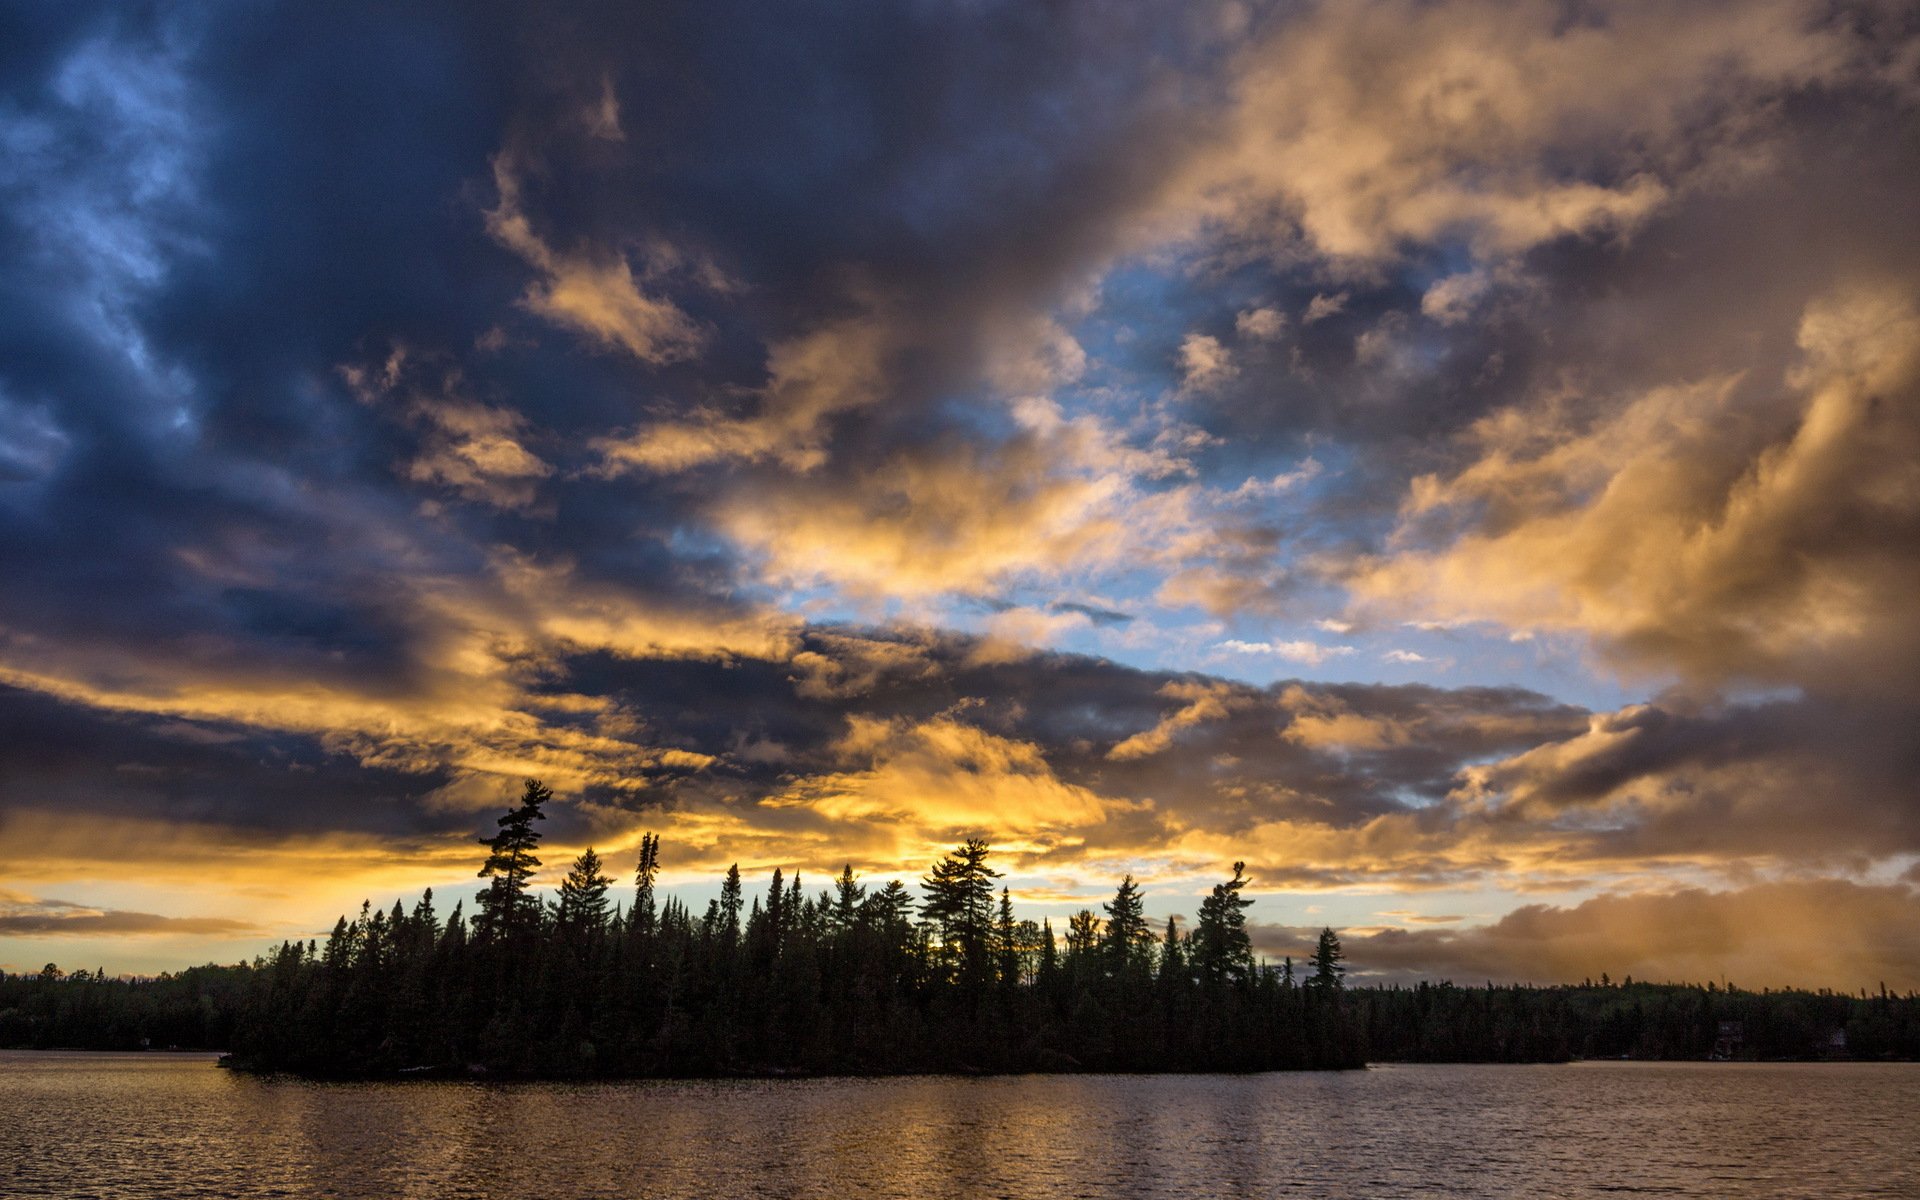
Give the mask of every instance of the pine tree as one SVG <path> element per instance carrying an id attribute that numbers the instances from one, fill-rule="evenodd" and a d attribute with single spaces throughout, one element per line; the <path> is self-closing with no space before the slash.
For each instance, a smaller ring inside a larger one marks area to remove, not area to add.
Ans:
<path id="1" fill-rule="evenodd" d="M 1123 877 L 1113 900 L 1102 906 L 1107 915 L 1102 946 L 1112 972 L 1120 973 L 1131 965 L 1142 961 L 1152 946 L 1152 935 L 1144 916 L 1142 894 L 1132 874 Z"/>
<path id="2" fill-rule="evenodd" d="M 738 944 L 741 932 L 740 921 L 743 902 L 742 884 L 737 863 L 730 866 L 724 880 L 718 906 L 720 925 L 719 933 L 729 951 Z"/>
<path id="3" fill-rule="evenodd" d="M 607 894 L 613 880 L 603 872 L 601 860 L 593 848 L 589 846 L 574 862 L 560 886 L 557 921 L 564 934 L 580 936 L 600 930 L 606 923 L 608 906 Z"/>
<path id="4" fill-rule="evenodd" d="M 478 839 L 490 852 L 478 875 L 493 882 L 475 898 L 481 910 L 475 925 L 480 933 L 491 936 L 507 933 L 530 923 L 539 914 L 539 900 L 529 892 L 530 878 L 542 863 L 534 852 L 543 835 L 532 824 L 545 818 L 542 807 L 553 795 L 539 780 L 528 779 L 520 805 L 497 820 L 499 831 L 494 837 Z"/>
<path id="5" fill-rule="evenodd" d="M 1253 903 L 1239 894 L 1251 881 L 1244 876 L 1245 862 L 1235 862 L 1233 879 L 1215 886 L 1202 903 L 1192 939 L 1191 950 L 1194 965 L 1204 977 L 1214 982 L 1243 980 L 1251 976 L 1253 969 L 1251 943 L 1245 929 L 1244 909 Z"/>
<path id="6" fill-rule="evenodd" d="M 970 982 L 983 984 L 989 974 L 994 890 L 993 881 L 1001 874 L 984 863 L 991 850 L 984 840 L 973 837 L 934 864 L 929 875 L 923 878 L 924 899 L 921 910 L 938 928 L 943 949 Z"/>
<path id="7" fill-rule="evenodd" d="M 659 867 L 659 836 L 650 832 L 643 835 L 635 876 L 636 893 L 630 928 L 637 934 L 651 934 L 656 922 L 655 888 Z"/>
<path id="8" fill-rule="evenodd" d="M 1308 982 L 1309 986 L 1325 989 L 1338 989 L 1342 987 L 1345 972 L 1344 957 L 1339 940 L 1332 929 L 1328 926 L 1320 933 L 1313 960 L 1314 972 Z"/>
<path id="9" fill-rule="evenodd" d="M 1000 894 L 995 936 L 998 958 L 999 981 L 1004 986 L 1012 987 L 1020 980 L 1020 950 L 1009 890 L 1003 887 Z"/>
<path id="10" fill-rule="evenodd" d="M 1175 916 L 1169 915 L 1164 936 L 1161 943 L 1159 974 L 1162 979 L 1173 981 L 1184 981 L 1187 971 L 1186 957 L 1183 951 L 1183 940 L 1179 932 Z"/>
<path id="11" fill-rule="evenodd" d="M 866 894 L 866 888 L 857 882 L 850 862 L 844 866 L 841 876 L 836 880 L 833 904 L 833 920 L 836 927 L 843 931 L 851 929 L 857 920 L 859 911 Z"/>
<path id="12" fill-rule="evenodd" d="M 1065 934 L 1066 949 L 1065 964 L 1070 978 L 1076 987 L 1085 986 L 1090 980 L 1099 977 L 1099 917 L 1090 909 L 1082 908 L 1069 917 Z"/>

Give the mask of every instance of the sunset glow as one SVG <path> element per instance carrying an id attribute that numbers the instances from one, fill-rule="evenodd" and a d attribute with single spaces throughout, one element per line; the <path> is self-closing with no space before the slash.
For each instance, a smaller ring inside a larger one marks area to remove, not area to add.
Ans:
<path id="1" fill-rule="evenodd" d="M 1920 28 L 1909 6 L 1773 0 L 1196 2 L 1177 5 L 924 4 L 824 6 L 792 20 L 756 5 L 631 6 L 567 24 L 533 6 L 282 10 L 19 6 L 0 61 L 0 969 L 153 973 L 324 935 L 338 914 L 432 889 L 443 910 L 480 888 L 478 838 L 533 776 L 552 786 L 542 887 L 591 845 L 626 888 L 643 833 L 662 836 L 662 889 L 703 905 L 725 871 L 909 880 L 965 837 L 988 837 L 1021 915 L 1062 921 L 1132 872 L 1161 924 L 1246 861 L 1255 948 L 1301 957 L 1323 925 L 1340 928 L 1355 979 L 1681 979 L 1769 986 L 1920 988 Z"/>

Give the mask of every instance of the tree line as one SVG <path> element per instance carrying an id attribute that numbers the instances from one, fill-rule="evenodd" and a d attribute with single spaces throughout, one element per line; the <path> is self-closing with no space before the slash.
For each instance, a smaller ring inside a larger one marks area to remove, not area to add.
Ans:
<path id="1" fill-rule="evenodd" d="M 1149 923 L 1137 881 L 1123 877 L 1110 902 L 1072 915 L 1062 930 L 1016 917 L 986 841 L 969 840 L 933 864 L 916 892 L 898 879 L 870 887 L 849 868 L 815 893 L 778 870 L 751 894 L 736 865 L 703 913 L 656 894 L 661 842 L 644 837 L 628 891 L 590 848 L 573 862 L 551 903 L 532 890 L 548 789 L 530 780 L 519 803 L 499 819 L 479 875 L 488 880 L 469 919 L 460 904 L 442 918 L 429 891 L 414 905 L 343 916 L 325 941 L 288 942 L 248 966 L 202 968 L 138 983 L 84 973 L 0 976 L 0 1046 L 199 1046 L 229 1050 L 236 1067 L 317 1075 L 473 1074 L 514 1077 L 1017 1071 L 1228 1071 L 1357 1067 L 1368 1061 L 1555 1061 L 1577 1056 L 1804 1057 L 1835 1053 L 1836 1030 L 1852 1057 L 1920 1057 L 1920 997 L 1769 993 L 1648 984 L 1549 988 L 1347 987 L 1339 937 L 1327 928 L 1303 969 L 1256 961 L 1247 929 L 1244 863 L 1205 896 L 1190 930 Z"/>

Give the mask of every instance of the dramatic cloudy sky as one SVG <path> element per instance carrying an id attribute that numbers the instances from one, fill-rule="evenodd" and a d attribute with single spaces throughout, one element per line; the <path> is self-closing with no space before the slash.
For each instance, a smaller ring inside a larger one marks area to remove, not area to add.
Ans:
<path id="1" fill-rule="evenodd" d="M 894 0 L 870 4 L 10 4 L 0 18 L 0 964 L 140 971 L 249 955 L 373 897 L 471 894 L 478 835 L 531 774 L 555 786 L 548 865 L 594 843 L 624 875 L 643 831 L 661 832 L 670 882 L 696 898 L 725 865 L 912 876 L 960 836 L 990 835 L 1024 913 L 1064 916 L 1134 871 L 1167 914 L 1246 859 L 1263 950 L 1281 955 L 1324 922 L 1344 928 L 1355 966 L 1384 976 L 1732 978 L 1742 984 L 1920 985 L 1920 10 L 1876 0 L 1403 0 L 1125 4 Z"/>

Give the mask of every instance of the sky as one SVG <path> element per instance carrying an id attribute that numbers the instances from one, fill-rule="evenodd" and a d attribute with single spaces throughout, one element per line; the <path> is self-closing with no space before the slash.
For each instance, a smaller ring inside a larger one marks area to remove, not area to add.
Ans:
<path id="1" fill-rule="evenodd" d="M 644 832 L 661 834 L 664 883 L 699 903 L 726 866 L 915 880 L 945 847 L 984 834 L 1023 915 L 1060 919 L 1138 876 L 1153 914 L 1192 914 L 1205 890 L 1246 862 L 1258 950 L 1293 955 L 1333 924 L 1361 978 L 1730 980 L 1744 986 L 1920 987 L 1920 11 L 1875 0 L 1464 0 L 591 4 L 91 4 L 0 5 L 0 963 L 147 972 L 249 957 L 373 900 L 472 895 L 483 835 L 531 776 L 552 785 L 545 884 L 590 844 L 626 879 Z"/>

